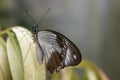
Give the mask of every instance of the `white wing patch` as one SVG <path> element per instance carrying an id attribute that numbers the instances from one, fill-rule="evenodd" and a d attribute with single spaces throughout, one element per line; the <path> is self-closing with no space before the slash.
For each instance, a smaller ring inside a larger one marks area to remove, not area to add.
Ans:
<path id="1" fill-rule="evenodd" d="M 60 54 L 62 50 L 59 46 L 59 45 L 56 41 L 56 35 L 52 33 L 47 31 L 47 34 L 46 31 L 40 31 L 38 34 L 38 41 L 43 49 L 43 51 L 46 51 L 44 53 L 47 58 L 46 57 L 46 62 L 48 62 L 51 57 L 52 54 L 51 53 L 55 52 L 53 51 L 58 51 Z M 47 36 L 46 37 L 46 35 L 47 35 Z"/>
<path id="2" fill-rule="evenodd" d="M 65 61 L 65 65 L 68 65 L 70 62 L 70 57 L 71 55 L 69 49 L 67 49 L 66 54 Z"/>
<path id="3" fill-rule="evenodd" d="M 75 54 L 73 55 L 74 59 L 78 59 L 77 58 Z"/>

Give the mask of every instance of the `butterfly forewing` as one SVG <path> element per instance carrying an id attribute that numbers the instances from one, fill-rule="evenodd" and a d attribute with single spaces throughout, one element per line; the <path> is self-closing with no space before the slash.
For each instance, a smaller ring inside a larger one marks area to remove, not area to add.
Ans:
<path id="1" fill-rule="evenodd" d="M 66 66 L 73 66 L 79 64 L 81 60 L 81 56 L 80 52 L 76 46 L 67 38 L 61 34 L 57 32 L 49 30 L 45 30 L 47 31 L 42 31 L 38 32 L 38 43 L 41 47 L 45 57 L 46 63 L 48 70 L 50 70 L 50 72 L 56 72 L 65 67 Z"/>

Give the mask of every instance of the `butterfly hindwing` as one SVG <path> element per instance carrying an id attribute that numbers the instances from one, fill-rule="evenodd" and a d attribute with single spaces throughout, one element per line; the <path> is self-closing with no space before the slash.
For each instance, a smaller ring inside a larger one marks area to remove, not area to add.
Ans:
<path id="1" fill-rule="evenodd" d="M 57 32 L 48 30 L 44 31 L 42 31 L 38 32 L 38 44 L 40 45 L 45 57 L 46 63 L 48 70 L 50 70 L 50 72 L 56 72 L 65 67 L 66 66 L 73 66 L 79 64 L 81 60 L 81 56 L 80 52 L 76 46 L 67 38 L 61 34 Z"/>
<path id="2" fill-rule="evenodd" d="M 43 53 L 40 45 L 39 44 L 38 42 L 36 45 L 36 53 L 37 59 L 40 65 L 41 63 L 42 65 L 43 59 Z"/>

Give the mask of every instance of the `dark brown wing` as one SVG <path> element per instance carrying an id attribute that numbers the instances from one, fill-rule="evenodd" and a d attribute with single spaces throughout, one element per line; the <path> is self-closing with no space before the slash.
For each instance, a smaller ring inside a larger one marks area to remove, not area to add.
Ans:
<path id="1" fill-rule="evenodd" d="M 81 55 L 79 50 L 78 49 L 71 41 L 61 34 L 57 32 L 48 30 L 46 31 L 42 31 L 38 32 L 38 42 L 40 45 L 45 56 L 46 62 L 46 64 L 49 71 L 50 69 L 50 72 L 56 72 L 65 67 L 66 66 L 74 66 L 80 63 L 81 59 Z"/>

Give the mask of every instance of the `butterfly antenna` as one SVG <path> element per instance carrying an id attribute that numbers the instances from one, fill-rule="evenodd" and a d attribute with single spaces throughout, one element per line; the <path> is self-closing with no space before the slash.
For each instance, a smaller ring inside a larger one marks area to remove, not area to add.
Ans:
<path id="1" fill-rule="evenodd" d="M 36 25 L 39 25 L 43 20 L 51 9 L 50 7 L 49 10 L 48 8 L 46 12 L 40 20 L 38 24 Z"/>
<path id="2" fill-rule="evenodd" d="M 36 25 L 36 24 L 34 20 L 28 12 L 27 8 L 26 10 L 25 8 L 25 12 L 30 19 L 31 19 L 32 23 Z"/>

